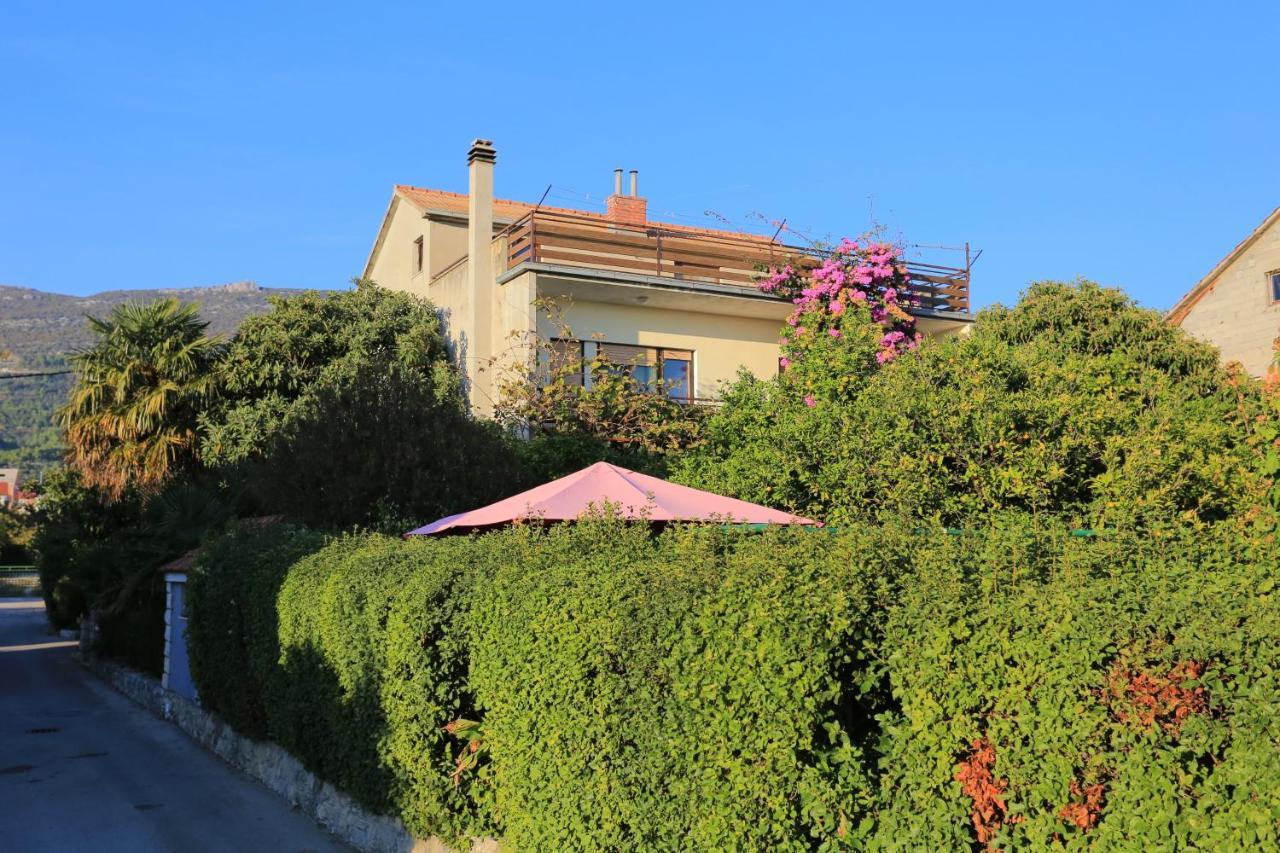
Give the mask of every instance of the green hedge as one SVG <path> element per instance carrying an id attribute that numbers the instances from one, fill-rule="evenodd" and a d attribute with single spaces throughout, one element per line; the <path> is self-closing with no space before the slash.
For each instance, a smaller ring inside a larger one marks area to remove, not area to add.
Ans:
<path id="1" fill-rule="evenodd" d="M 287 748 L 312 771 L 374 810 L 398 813 L 412 831 L 455 838 L 489 832 L 470 797 L 471 778 L 455 788 L 450 778 L 455 744 L 442 728 L 454 718 L 474 714 L 466 684 L 466 661 L 460 610 L 470 598 L 467 591 L 483 556 L 473 541 L 405 542 L 380 536 L 347 536 L 324 543 L 319 534 L 283 526 L 263 530 L 238 532 L 218 542 L 203 555 L 190 580 L 190 651 L 193 675 L 203 703 L 250 737 L 273 739 Z"/>
<path id="2" fill-rule="evenodd" d="M 1233 847 L 1276 843 L 1280 804 L 1280 680 L 1280 618 L 1273 603 L 1276 545 L 1223 526 L 1192 534 L 1076 536 L 1015 521 L 977 534 L 903 529 L 750 532 L 718 528 L 669 531 L 660 536 L 608 522 L 428 542 L 349 536 L 315 550 L 315 536 L 287 528 L 233 536 L 208 553 L 192 581 L 192 658 L 201 697 L 245 732 L 278 740 L 320 775 L 372 807 L 401 816 L 419 836 L 499 834 L 516 850 L 962 848 L 985 842 L 1009 850 L 1102 843 L 1122 847 Z M 460 716 L 482 722 L 480 763 L 454 786 L 453 759 L 461 746 L 443 727 Z M 209 626 L 243 625 L 238 640 Z"/>

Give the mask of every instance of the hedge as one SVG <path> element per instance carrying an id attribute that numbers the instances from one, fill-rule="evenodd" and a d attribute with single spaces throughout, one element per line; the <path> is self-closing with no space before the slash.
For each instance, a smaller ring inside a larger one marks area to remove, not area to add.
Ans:
<path id="1" fill-rule="evenodd" d="M 1016 520 L 978 533 L 897 528 L 751 532 L 714 527 L 670 530 L 659 536 L 610 522 L 425 542 L 352 535 L 315 550 L 315 535 L 289 528 L 238 535 L 209 551 L 192 579 L 192 659 L 202 699 L 243 731 L 280 741 L 316 772 L 373 808 L 401 816 L 419 836 L 499 835 L 514 849 L 836 849 L 1084 846 L 1225 848 L 1279 843 L 1280 619 L 1273 604 L 1276 543 L 1224 525 L 1199 531 L 1082 537 Z M 475 721 L 478 766 L 455 775 L 454 758 L 465 745 L 444 728 L 459 717 Z M 244 670 L 234 679 L 208 664 L 225 648 Z M 263 725 L 246 712 L 236 693 L 258 697 Z M 246 598 L 244 576 L 276 577 Z M 264 558 L 276 568 L 246 570 Z"/>
<path id="2" fill-rule="evenodd" d="M 251 738 L 269 738 L 286 747 L 319 777 L 336 785 L 373 810 L 398 813 L 415 833 L 456 838 L 488 832 L 469 796 L 471 780 L 455 787 L 450 778 L 455 743 L 442 729 L 451 720 L 474 713 L 469 699 L 459 610 L 469 600 L 466 590 L 483 555 L 470 539 L 407 543 L 381 536 L 349 536 L 325 542 L 319 535 L 296 527 L 282 526 L 237 533 L 220 540 L 201 557 L 191 576 L 189 641 L 193 676 L 203 703 Z"/>

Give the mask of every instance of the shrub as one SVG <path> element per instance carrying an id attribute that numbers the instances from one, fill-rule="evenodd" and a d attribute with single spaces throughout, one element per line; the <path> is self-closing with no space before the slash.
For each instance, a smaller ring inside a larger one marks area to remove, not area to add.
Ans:
<path id="1" fill-rule="evenodd" d="M 460 838 L 486 831 L 468 794 L 472 780 L 457 788 L 451 781 L 453 743 L 443 727 L 456 717 L 474 713 L 465 684 L 464 629 L 454 626 L 477 555 L 469 539 L 404 542 L 379 536 L 346 536 L 323 546 L 317 533 L 280 525 L 267 530 L 238 532 L 220 540 L 202 556 L 191 582 L 190 652 L 193 674 L 202 701 L 247 736 L 277 740 L 321 778 L 336 785 L 373 810 L 399 814 L 414 832 Z"/>
<path id="2" fill-rule="evenodd" d="M 766 382 L 744 379 L 726 395 L 726 403 L 704 427 L 705 442 L 682 459 L 676 478 L 689 484 L 840 523 L 903 518 L 930 519 L 952 526 L 978 525 L 988 516 L 1011 512 L 1057 517 L 1082 526 L 1160 526 L 1182 520 L 1205 523 L 1252 512 L 1264 502 L 1268 481 L 1256 474 L 1251 432 L 1263 405 L 1257 386 L 1218 367 L 1216 353 L 1117 292 L 1089 284 L 1035 284 L 1014 308 L 993 307 L 980 312 L 971 334 L 926 343 L 847 389 L 834 373 L 825 384 L 812 381 L 813 359 L 806 360 L 803 384 L 785 375 Z M 864 362 L 866 345 L 851 338 L 848 345 Z"/>
<path id="3" fill-rule="evenodd" d="M 688 845 L 700 849 L 806 849 L 853 839 L 872 795 L 870 749 L 873 729 L 865 702 L 872 702 L 860 638 L 872 628 L 878 560 L 854 561 L 863 548 L 860 537 L 796 531 L 757 534 L 711 529 L 673 530 L 652 541 L 645 531 L 604 525 L 555 530 L 514 547 L 476 598 L 471 671 L 491 762 L 485 771 L 504 836 L 519 849 L 647 849 Z"/>
<path id="4" fill-rule="evenodd" d="M 1280 704 L 1280 681 L 1272 665 L 1280 651 L 1280 619 L 1273 604 L 1275 546 L 1234 542 L 1220 531 L 1092 540 L 1066 536 L 1037 537 L 1019 529 L 1012 534 L 960 539 L 925 549 L 888 620 L 882 654 L 897 709 L 883 716 L 884 770 L 878 839 L 917 839 L 923 847 L 954 848 L 977 842 L 1004 849 L 1038 849 L 1059 844 L 1111 847 L 1241 849 L 1277 844 L 1280 774 L 1273 760 L 1280 734 L 1265 718 Z"/>
<path id="5" fill-rule="evenodd" d="M 214 541 L 202 554 L 188 577 L 188 650 L 190 666 L 202 703 L 239 731 L 254 739 L 265 739 L 269 732 L 269 698 L 280 655 L 276 598 L 293 564 L 322 545 L 321 536 L 295 526 L 243 526 Z"/>
<path id="6" fill-rule="evenodd" d="M 372 806 L 401 816 L 419 836 L 499 834 L 515 849 L 638 849 L 1033 848 L 1075 846 L 1237 848 L 1276 845 L 1280 790 L 1274 710 L 1280 706 L 1280 617 L 1273 605 L 1277 544 L 1273 537 L 1245 538 L 1235 525 L 1080 536 L 1055 521 L 1037 525 L 1012 512 L 979 531 L 885 525 L 820 531 L 674 527 L 659 535 L 604 519 L 544 530 L 526 528 L 476 537 L 406 542 L 375 536 L 346 537 L 315 551 L 316 535 L 289 528 L 232 534 L 209 551 L 192 581 L 191 644 L 197 684 L 207 705 L 281 742 L 319 775 Z"/>

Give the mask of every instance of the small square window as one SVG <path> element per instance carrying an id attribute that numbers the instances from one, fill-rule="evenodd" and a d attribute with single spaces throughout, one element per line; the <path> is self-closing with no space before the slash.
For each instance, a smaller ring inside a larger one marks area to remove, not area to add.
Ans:
<path id="1" fill-rule="evenodd" d="M 1274 302 L 1280 302 L 1280 270 L 1276 270 L 1268 273 L 1268 277 L 1270 290 L 1271 300 Z"/>
<path id="2" fill-rule="evenodd" d="M 414 274 L 422 272 L 424 261 L 424 244 L 423 237 L 420 236 L 415 239 L 413 246 L 412 263 L 412 269 Z"/>

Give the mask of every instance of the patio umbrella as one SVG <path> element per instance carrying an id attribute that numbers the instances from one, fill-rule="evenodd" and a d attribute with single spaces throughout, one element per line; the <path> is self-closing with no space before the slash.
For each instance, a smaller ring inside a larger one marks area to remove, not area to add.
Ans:
<path id="1" fill-rule="evenodd" d="M 599 462 L 579 471 L 482 508 L 442 518 L 409 532 L 405 536 L 432 535 L 463 532 L 500 526 L 522 520 L 549 522 L 576 520 L 593 507 L 600 508 L 606 502 L 616 506 L 621 518 L 647 521 L 652 523 L 714 521 L 725 523 L 820 525 L 815 521 L 759 505 L 676 484 L 603 462 Z"/>

